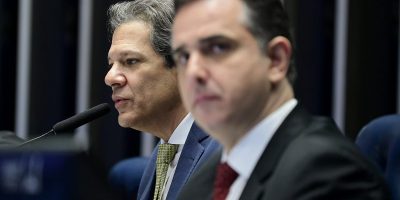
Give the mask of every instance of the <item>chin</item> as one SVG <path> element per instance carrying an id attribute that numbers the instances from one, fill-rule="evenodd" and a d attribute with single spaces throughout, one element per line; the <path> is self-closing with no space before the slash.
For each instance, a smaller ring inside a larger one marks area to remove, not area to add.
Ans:
<path id="1" fill-rule="evenodd" d="M 129 128 L 128 124 L 123 122 L 119 121 L 119 125 L 124 128 Z"/>
<path id="2" fill-rule="evenodd" d="M 199 120 L 197 121 L 200 127 L 201 127 L 207 132 L 213 133 L 220 129 L 221 125 L 216 121 L 209 118 L 205 118 L 205 120 Z"/>
<path id="3" fill-rule="evenodd" d="M 130 128 L 131 122 L 130 124 L 130 120 L 128 120 L 128 119 L 121 116 L 121 114 L 118 118 L 118 122 L 121 127 L 126 128 Z"/>
<path id="4" fill-rule="evenodd" d="M 219 115 L 214 117 L 210 116 L 206 117 L 206 116 L 198 120 L 199 125 L 207 132 L 216 133 L 220 133 L 225 132 L 228 130 L 232 129 L 232 127 L 236 127 L 240 125 L 236 123 L 231 122 L 233 121 L 225 115 Z"/>

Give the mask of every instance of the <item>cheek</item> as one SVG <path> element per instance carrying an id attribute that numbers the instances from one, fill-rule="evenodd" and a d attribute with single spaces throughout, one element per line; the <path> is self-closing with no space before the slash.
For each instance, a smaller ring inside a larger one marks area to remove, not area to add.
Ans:
<path id="1" fill-rule="evenodd" d="M 179 96 L 178 83 L 177 77 L 175 73 L 169 72 L 165 72 L 167 73 L 161 73 L 157 75 L 158 79 L 153 79 L 150 84 L 153 84 L 153 86 L 149 86 L 149 90 L 152 90 L 152 92 L 157 93 L 162 96 L 165 96 L 165 98 L 174 98 L 177 96 Z"/>
<path id="2" fill-rule="evenodd" d="M 260 68 L 254 68 L 250 69 L 250 66 L 243 65 L 242 68 L 238 68 L 234 70 L 233 69 L 219 74 L 221 78 L 218 80 L 216 80 L 216 85 L 217 84 L 222 88 L 223 92 L 232 105 L 230 106 L 240 106 L 240 104 L 246 103 L 249 99 L 249 98 L 253 99 L 257 99 L 258 95 L 262 95 L 263 92 L 265 92 L 266 83 L 265 74 L 266 72 Z"/>
<path id="3" fill-rule="evenodd" d="M 139 109 L 137 108 L 143 109 L 145 108 L 147 103 L 146 102 L 153 97 L 149 96 L 153 92 L 154 94 L 154 90 L 151 87 L 152 83 L 143 75 L 139 73 L 134 73 L 127 77 L 128 85 L 130 94 L 124 94 L 126 95 L 130 95 L 130 97 L 134 99 L 134 104 L 135 109 Z"/>
<path id="4" fill-rule="evenodd" d="M 179 97 L 180 97 L 183 104 L 186 109 L 190 110 L 191 108 L 191 103 L 189 102 L 193 101 L 189 99 L 191 99 L 189 94 L 185 91 L 182 90 L 184 89 L 180 89 L 179 92 Z"/>
<path id="5" fill-rule="evenodd" d="M 190 91 L 189 87 L 190 87 L 187 82 L 186 78 L 183 72 L 179 72 L 178 75 L 178 84 L 180 95 L 181 95 L 183 100 L 185 101 L 187 100 L 188 92 Z"/>
<path id="6" fill-rule="evenodd" d="M 145 91 L 145 85 L 147 84 L 144 84 L 145 80 L 144 80 L 135 74 L 127 77 L 128 85 L 131 91 L 135 97 L 135 98 Z"/>

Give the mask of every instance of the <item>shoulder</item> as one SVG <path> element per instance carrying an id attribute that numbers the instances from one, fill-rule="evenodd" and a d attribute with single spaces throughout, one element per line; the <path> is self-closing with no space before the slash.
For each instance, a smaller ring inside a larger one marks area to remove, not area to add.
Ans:
<path id="1" fill-rule="evenodd" d="M 374 170 L 370 170 L 371 166 L 361 154 L 357 146 L 346 137 L 337 129 L 336 125 L 327 118 L 318 117 L 312 119 L 311 123 L 306 128 L 302 130 L 302 133 L 289 144 L 283 152 L 279 163 L 286 165 L 301 166 L 309 168 L 314 166 L 321 170 L 325 167 L 334 169 L 338 166 L 352 166 L 358 168 L 362 168 L 369 172 Z"/>
<path id="2" fill-rule="evenodd" d="M 337 199 L 348 198 L 350 193 L 356 199 L 368 198 L 375 199 L 381 199 L 385 194 L 385 186 L 382 178 L 376 170 L 360 153 L 357 147 L 348 139 L 337 130 L 334 125 L 322 118 L 312 119 L 312 123 L 304 129 L 300 135 L 296 138 L 285 148 L 278 161 L 274 172 L 271 176 L 270 186 L 284 189 L 284 185 L 291 184 L 297 185 L 288 193 L 297 199 L 309 195 L 316 197 L 337 197 Z M 314 187 L 313 192 L 307 193 L 309 187 Z"/>

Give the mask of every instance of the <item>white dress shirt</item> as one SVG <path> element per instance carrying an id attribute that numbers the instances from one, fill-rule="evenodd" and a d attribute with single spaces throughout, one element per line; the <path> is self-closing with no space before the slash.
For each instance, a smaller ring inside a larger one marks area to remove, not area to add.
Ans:
<path id="1" fill-rule="evenodd" d="M 229 154 L 225 151 L 224 151 L 220 162 L 227 162 L 231 168 L 235 170 L 239 174 L 238 177 L 231 186 L 226 200 L 234 200 L 239 199 L 246 184 L 258 161 L 268 144 L 270 140 L 278 128 L 283 122 L 287 116 L 294 108 L 297 104 L 297 99 L 291 99 L 278 109 L 260 122 L 245 135 L 231 150 Z"/>
<path id="2" fill-rule="evenodd" d="M 182 150 L 189 133 L 191 128 L 194 121 L 194 120 L 189 112 L 174 131 L 171 136 L 168 142 L 168 143 L 173 144 L 178 144 L 179 146 L 174 158 L 170 164 L 168 168 L 167 174 L 165 180 L 163 189 L 162 194 L 163 194 L 162 199 L 165 200 L 167 196 L 173 177 L 180 157 Z M 161 140 L 161 144 L 166 143 L 165 141 Z"/>

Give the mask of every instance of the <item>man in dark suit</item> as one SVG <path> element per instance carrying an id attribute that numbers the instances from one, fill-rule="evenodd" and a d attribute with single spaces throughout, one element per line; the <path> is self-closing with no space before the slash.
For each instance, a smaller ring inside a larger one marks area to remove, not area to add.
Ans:
<path id="1" fill-rule="evenodd" d="M 237 199 L 250 200 L 255 199 L 280 200 L 331 199 L 389 199 L 386 187 L 381 176 L 361 155 L 355 146 L 342 135 L 333 121 L 327 118 L 310 116 L 295 99 L 292 86 L 294 78 L 294 70 L 292 64 L 292 48 L 288 19 L 280 0 L 175 0 L 176 14 L 173 27 L 172 42 L 174 59 L 178 70 L 179 87 L 184 104 L 190 111 L 199 125 L 222 144 L 223 150 L 215 155 L 193 175 L 183 189 L 178 199 Z"/>
<path id="2" fill-rule="evenodd" d="M 119 113 L 118 120 L 121 127 L 127 127 L 149 133 L 161 139 L 154 152 L 141 180 L 137 199 L 145 200 L 150 199 L 175 199 L 181 188 L 186 182 L 192 173 L 219 145 L 195 125 L 192 117 L 183 106 L 178 90 L 176 69 L 173 64 L 169 41 L 173 15 L 173 6 L 172 1 L 164 0 L 137 0 L 135 1 L 118 3 L 110 7 L 108 12 L 111 32 L 112 32 L 112 43 L 108 53 L 109 69 L 104 81 L 112 88 L 112 98 Z"/>

